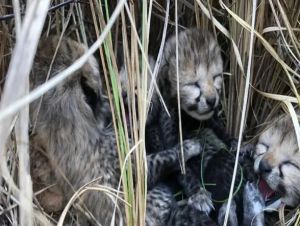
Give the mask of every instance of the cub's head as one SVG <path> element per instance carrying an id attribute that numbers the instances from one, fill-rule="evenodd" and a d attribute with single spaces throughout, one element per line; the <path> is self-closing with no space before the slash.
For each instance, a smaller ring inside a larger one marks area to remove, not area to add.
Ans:
<path id="1" fill-rule="evenodd" d="M 178 34 L 178 63 L 179 89 L 181 101 L 181 108 L 188 114 L 194 118 L 200 120 L 205 120 L 209 118 L 213 115 L 214 110 L 219 103 L 222 82 L 223 78 L 222 77 L 223 67 L 220 53 L 220 49 L 217 43 L 211 34 L 206 31 L 197 29 L 188 29 Z M 166 70 L 165 75 L 170 84 L 171 92 L 170 94 L 173 98 L 177 96 L 176 56 L 176 39 L 174 35 L 167 41 L 165 49 L 164 58 L 166 65 Z"/>
<path id="2" fill-rule="evenodd" d="M 79 125 L 79 122 L 86 123 L 95 124 L 95 118 L 98 122 L 98 118 L 102 117 L 101 113 L 103 106 L 101 87 L 101 80 L 98 67 L 98 63 L 94 57 L 90 57 L 84 65 L 71 76 L 67 78 L 54 88 L 51 89 L 43 95 L 42 102 L 39 100 L 34 101 L 30 106 L 30 113 L 31 117 L 34 121 L 38 118 L 37 125 L 43 126 L 43 122 L 51 120 L 58 124 L 61 122 L 71 121 L 74 119 Z M 46 81 L 48 74 L 50 79 L 68 67 L 88 50 L 86 46 L 70 39 L 62 39 L 57 52 L 55 59 L 51 65 L 51 63 L 59 42 L 59 36 L 52 36 L 47 38 L 42 38 L 39 44 L 36 55 L 30 78 L 30 87 L 33 89 L 41 85 Z M 54 123 L 48 123 L 52 125 Z"/>
<path id="3" fill-rule="evenodd" d="M 124 64 L 122 66 L 119 73 L 121 92 L 125 106 L 131 105 L 130 100 L 132 99 L 133 95 L 137 96 L 138 90 L 137 84 L 136 84 L 138 79 L 132 77 L 136 75 L 134 74 L 129 75 Z M 155 65 L 155 61 L 153 57 L 154 56 L 148 55 L 148 63 L 152 72 L 153 72 Z M 146 70 L 149 72 L 146 74 L 147 78 L 147 90 L 148 92 L 152 83 L 153 83 L 151 75 L 149 70 Z M 140 76 L 139 81 L 140 89 L 142 89 L 142 80 L 143 78 L 141 73 L 139 74 Z M 152 98 L 152 102 L 154 98 L 156 98 L 155 92 L 154 91 Z M 129 83 L 132 82 L 132 84 Z"/>
<path id="4" fill-rule="evenodd" d="M 295 129 L 290 116 L 285 116 L 278 119 L 264 132 L 260 135 L 259 140 L 256 146 L 254 167 L 255 171 L 259 173 L 271 189 L 277 193 L 282 197 L 282 201 L 287 205 L 294 206 L 300 203 L 300 152 L 296 137 Z"/>

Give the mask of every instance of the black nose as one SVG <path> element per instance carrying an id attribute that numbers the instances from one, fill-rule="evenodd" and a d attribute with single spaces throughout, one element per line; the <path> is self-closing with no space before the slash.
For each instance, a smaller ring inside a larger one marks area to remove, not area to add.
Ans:
<path id="1" fill-rule="evenodd" d="M 259 171 L 262 173 L 270 173 L 272 170 L 271 166 L 266 162 L 268 161 L 262 160 L 261 161 L 259 165 Z"/>
<path id="2" fill-rule="evenodd" d="M 216 98 L 214 97 L 212 98 L 206 98 L 207 105 L 211 107 L 212 108 L 214 108 L 216 103 Z"/>

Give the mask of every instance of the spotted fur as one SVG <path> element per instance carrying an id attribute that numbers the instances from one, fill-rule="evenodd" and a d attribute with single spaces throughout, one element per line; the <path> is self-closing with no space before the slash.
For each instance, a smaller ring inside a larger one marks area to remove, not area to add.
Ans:
<path id="1" fill-rule="evenodd" d="M 107 105 L 102 93 L 101 80 L 99 74 L 98 65 L 94 57 L 90 57 L 83 67 L 75 72 L 56 87 L 45 93 L 42 99 L 33 102 L 30 106 L 30 118 L 34 125 L 35 136 L 31 139 L 35 146 L 43 147 L 48 154 L 58 183 L 66 199 L 68 199 L 82 186 L 97 178 L 99 184 L 116 189 L 120 178 L 120 170 L 118 154 L 116 147 L 116 140 L 113 128 L 105 126 L 107 117 Z M 45 82 L 51 61 L 58 42 L 58 37 L 44 38 L 40 43 L 30 79 L 30 86 L 32 90 Z M 178 165 L 179 148 L 176 144 L 173 148 L 155 154 L 147 155 L 147 163 L 149 168 L 148 177 L 148 187 L 153 189 L 162 172 L 166 173 Z M 113 214 L 114 205 L 110 197 L 102 192 L 91 191 L 81 196 L 81 201 L 102 225 L 109 225 Z M 86 51 L 86 47 L 79 43 L 69 39 L 63 39 L 58 50 L 56 57 L 50 70 L 50 78 L 70 65 Z M 202 150 L 198 140 L 186 140 L 184 144 L 184 151 L 187 160 L 196 155 Z M 147 212 L 156 207 L 149 204 L 147 208 Z M 122 214 L 125 207 L 118 201 Z M 146 222 L 152 222 L 148 218 Z"/>
<path id="2" fill-rule="evenodd" d="M 205 129 L 198 135 L 204 140 L 202 143 L 203 147 L 203 152 L 200 157 L 196 157 L 187 162 L 187 164 L 192 170 L 198 179 L 198 183 L 201 183 L 211 194 L 212 200 L 214 205 L 214 209 L 211 213 L 211 217 L 216 220 L 220 221 L 224 207 L 224 202 L 226 203 L 229 194 L 234 165 L 235 162 L 236 146 L 227 146 L 223 141 L 219 139 L 213 131 L 209 129 Z M 239 157 L 239 166 L 236 177 L 235 190 L 237 192 L 234 197 L 234 203 L 232 207 L 237 212 L 230 212 L 231 216 L 231 221 L 230 225 L 236 225 L 235 220 L 236 217 L 240 225 L 243 220 L 244 207 L 245 203 L 243 201 L 243 193 L 245 185 L 247 181 L 253 182 L 257 181 L 253 168 L 253 160 L 251 156 L 253 149 L 253 145 L 249 144 L 247 145 L 243 145 L 241 149 L 241 153 Z M 197 183 L 197 181 L 190 181 L 190 183 Z M 208 183 L 214 185 L 204 185 Z"/>
<path id="3" fill-rule="evenodd" d="M 300 181 L 300 155 L 298 143 L 296 137 L 296 133 L 290 115 L 284 115 L 274 120 L 268 128 L 260 135 L 255 152 L 255 163 L 254 168 L 263 178 L 273 190 L 280 194 L 282 198 L 282 202 L 290 206 L 297 206 L 300 202 L 300 189 L 299 185 Z"/>
<path id="4" fill-rule="evenodd" d="M 163 59 L 162 66 L 158 76 L 158 84 L 169 111 L 170 117 L 166 114 L 164 109 L 161 105 L 157 120 L 159 127 L 159 132 L 164 148 L 171 146 L 179 142 L 179 129 L 178 118 L 177 95 L 177 81 L 179 84 L 179 89 L 181 109 L 184 112 L 190 117 L 201 121 L 211 118 L 215 109 L 219 103 L 221 89 L 223 65 L 218 44 L 209 32 L 200 29 L 192 28 L 178 33 L 178 76 L 179 80 L 177 80 L 176 69 L 176 39 L 175 35 L 171 36 L 166 43 Z M 203 189 L 199 181 L 187 165 L 186 174 L 182 175 L 177 178 L 179 183 L 182 187 L 184 192 L 191 199 L 187 202 L 194 208 L 199 211 L 209 212 L 213 207 L 209 193 Z M 188 137 L 190 132 L 186 127 L 186 120 L 182 117 L 183 137 Z M 150 141 L 146 143 L 154 143 Z"/>
<path id="5" fill-rule="evenodd" d="M 222 80 L 222 71 L 223 69 L 219 46 L 210 33 L 200 29 L 192 28 L 181 32 L 178 36 L 179 89 L 181 104 L 181 109 L 189 115 L 198 120 L 205 120 L 211 117 L 219 103 Z M 151 100 L 152 104 L 147 118 L 146 135 L 146 148 L 148 153 L 158 152 L 164 150 L 173 146 L 179 142 L 178 114 L 177 99 L 176 54 L 175 34 L 167 40 L 163 56 L 162 65 L 156 80 L 160 91 L 168 109 L 169 113 L 168 115 L 163 105 L 159 100 L 156 92 Z M 187 175 L 178 177 L 186 193 L 190 194 L 194 193 L 194 200 L 202 201 L 194 206 L 200 210 L 209 212 L 212 206 L 210 199 L 208 194 L 204 192 L 199 183 L 192 186 L 185 186 L 189 176 L 194 177 L 193 175 L 189 175 L 190 170 L 187 170 Z M 122 87 L 126 87 L 129 76 L 124 67 L 120 71 Z M 150 56 L 149 64 L 153 70 L 154 62 Z M 181 125 L 185 128 L 185 120 Z M 149 82 L 148 88 L 151 86 Z M 198 193 L 199 197 L 195 197 Z M 148 75 L 148 82 L 150 80 Z"/>
<path id="6" fill-rule="evenodd" d="M 178 35 L 178 66 L 179 88 L 181 107 L 184 111 L 192 117 L 199 120 L 205 120 L 209 118 L 213 115 L 214 109 L 218 104 L 220 99 L 219 95 L 221 91 L 223 66 L 218 44 L 209 32 L 202 30 L 194 28 L 180 32 Z M 170 99 L 177 99 L 177 86 L 176 63 L 176 38 L 174 34 L 166 43 L 164 54 L 162 70 L 158 78 L 160 87 L 164 97 L 168 96 Z"/>
<path id="7" fill-rule="evenodd" d="M 265 221 L 264 210 L 265 207 L 263 198 L 257 186 L 253 183 L 250 183 L 248 181 L 244 188 L 243 197 L 243 205 L 244 209 L 243 214 L 243 225 L 246 226 L 261 226 L 265 225 Z"/>

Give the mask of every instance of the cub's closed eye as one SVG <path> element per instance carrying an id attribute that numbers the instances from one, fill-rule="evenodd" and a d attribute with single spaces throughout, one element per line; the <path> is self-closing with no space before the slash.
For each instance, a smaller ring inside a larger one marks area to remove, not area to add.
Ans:
<path id="1" fill-rule="evenodd" d="M 269 149 L 269 145 L 268 145 L 265 143 L 262 142 L 258 144 L 262 145 L 267 149 Z"/>
<path id="2" fill-rule="evenodd" d="M 279 166 L 279 171 L 281 179 L 282 178 L 284 178 L 283 169 L 282 171 L 283 166 L 289 167 L 287 166 L 291 167 L 291 166 L 297 169 L 298 170 L 300 170 L 299 166 L 292 162 L 288 160 L 287 161 L 283 161 Z"/>
<path id="3" fill-rule="evenodd" d="M 294 167 L 299 170 L 300 170 L 299 166 L 294 163 L 290 161 L 285 161 L 281 163 L 281 167 L 283 165 L 289 165 Z"/>
<path id="4" fill-rule="evenodd" d="M 201 87 L 199 86 L 198 82 L 190 82 L 192 83 L 187 83 L 186 86 L 195 86 L 199 88 Z"/>
<path id="5" fill-rule="evenodd" d="M 269 147 L 268 145 L 262 142 L 260 144 L 259 142 L 256 146 L 256 150 L 255 152 L 257 153 L 254 153 L 258 156 L 262 155 L 266 152 L 268 151 Z"/>
<path id="6" fill-rule="evenodd" d="M 217 74 L 213 76 L 213 78 L 214 80 L 218 78 L 221 78 L 222 74 L 220 73 L 221 74 Z"/>

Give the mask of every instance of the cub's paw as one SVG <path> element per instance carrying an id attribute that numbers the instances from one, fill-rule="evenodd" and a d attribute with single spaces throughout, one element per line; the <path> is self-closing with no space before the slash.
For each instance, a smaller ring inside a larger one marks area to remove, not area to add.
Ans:
<path id="1" fill-rule="evenodd" d="M 265 206 L 263 198 L 257 186 L 253 183 L 246 182 L 248 183 L 245 186 L 243 195 L 244 215 L 244 224 L 247 225 L 251 225 L 253 221 L 257 221 L 262 222 L 264 221 L 263 211 Z"/>
<path id="2" fill-rule="evenodd" d="M 200 144 L 200 141 L 195 139 L 187 139 L 189 140 L 184 140 L 182 145 L 183 145 L 184 154 L 185 158 L 186 161 L 195 156 L 199 155 L 201 152 L 202 148 Z"/>
<path id="3" fill-rule="evenodd" d="M 198 192 L 189 197 L 188 201 L 188 205 L 194 209 L 209 214 L 212 209 L 214 209 L 213 204 L 211 198 L 211 194 L 203 188 L 201 188 Z"/>
<path id="4" fill-rule="evenodd" d="M 236 210 L 236 204 L 234 200 L 232 200 L 231 203 L 229 210 L 229 217 L 227 223 L 228 226 L 237 226 L 238 224 L 238 222 Z M 218 225 L 223 225 L 225 218 L 228 202 L 229 201 L 227 201 L 223 203 L 219 211 L 218 216 Z"/>
<path id="5" fill-rule="evenodd" d="M 251 143 L 247 143 L 249 144 L 243 144 L 241 147 L 240 153 L 241 157 L 245 157 L 248 156 L 248 157 L 252 156 L 253 153 L 255 149 L 255 145 Z"/>

